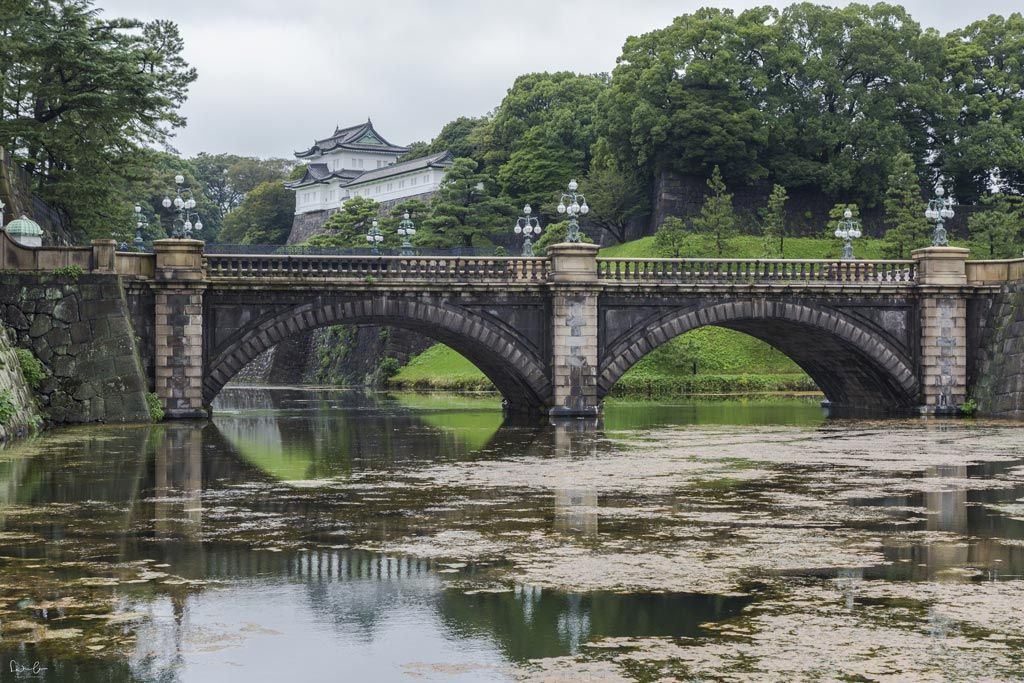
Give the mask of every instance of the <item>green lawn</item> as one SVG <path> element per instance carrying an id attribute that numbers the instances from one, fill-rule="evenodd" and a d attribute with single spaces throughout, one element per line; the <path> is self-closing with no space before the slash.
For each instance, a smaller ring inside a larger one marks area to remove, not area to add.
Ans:
<path id="1" fill-rule="evenodd" d="M 836 239 L 802 237 L 785 239 L 785 257 L 795 259 L 838 258 L 841 254 L 842 242 Z M 604 257 L 631 258 L 653 258 L 658 257 L 654 247 L 654 237 L 652 236 L 601 249 L 599 256 Z M 762 238 L 755 236 L 740 236 L 729 240 L 723 258 L 758 258 L 764 254 Z M 862 238 L 854 242 L 854 253 L 857 258 L 872 259 L 882 259 L 884 242 L 880 239 Z M 699 237 L 693 237 L 687 241 L 694 246 L 684 252 L 687 256 L 711 257 L 711 253 Z"/>
<path id="2" fill-rule="evenodd" d="M 411 388 L 425 390 L 442 390 L 461 391 L 484 390 L 493 388 L 489 380 L 469 361 L 452 349 L 442 344 L 436 344 L 420 354 L 414 357 L 389 380 L 389 386 L 400 388 Z"/>

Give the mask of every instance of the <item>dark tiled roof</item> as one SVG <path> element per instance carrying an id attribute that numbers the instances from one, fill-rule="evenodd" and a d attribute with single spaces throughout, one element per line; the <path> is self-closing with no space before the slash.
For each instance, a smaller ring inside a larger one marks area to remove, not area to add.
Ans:
<path id="1" fill-rule="evenodd" d="M 303 158 L 332 151 L 336 149 L 346 149 L 358 151 L 396 153 L 401 154 L 407 152 L 409 148 L 393 145 L 382 137 L 373 127 L 372 122 L 368 119 L 366 123 L 344 128 L 337 128 L 332 136 L 321 140 L 315 140 L 313 146 L 303 152 L 295 152 L 296 157 Z M 376 139 L 379 143 L 370 143 L 360 142 L 366 135 Z"/>
<path id="2" fill-rule="evenodd" d="M 351 186 L 395 176 L 428 168 L 441 168 L 449 166 L 454 156 L 449 152 L 445 151 L 440 153 L 403 162 L 364 172 L 347 183 L 347 186 Z"/>
<path id="3" fill-rule="evenodd" d="M 326 163 L 310 163 L 306 165 L 304 174 L 300 179 L 293 181 L 285 182 L 285 186 L 292 189 L 312 184 L 323 183 L 333 179 L 341 180 L 343 185 L 359 175 L 361 171 L 346 170 L 330 171 Z"/>

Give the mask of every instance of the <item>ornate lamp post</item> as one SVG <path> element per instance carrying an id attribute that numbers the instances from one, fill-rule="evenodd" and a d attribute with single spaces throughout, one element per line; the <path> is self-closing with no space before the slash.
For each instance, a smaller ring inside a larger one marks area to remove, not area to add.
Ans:
<path id="1" fill-rule="evenodd" d="M 936 198 L 929 200 L 928 207 L 925 212 L 925 218 L 935 224 L 932 246 L 948 246 L 948 236 L 944 225 L 945 221 L 954 217 L 953 202 L 951 198 L 945 196 L 945 191 L 940 180 L 935 189 Z"/>
<path id="2" fill-rule="evenodd" d="M 382 242 L 384 238 L 382 233 L 379 228 L 379 224 L 377 219 L 374 219 L 367 233 L 366 238 L 367 242 L 371 245 L 371 253 L 374 255 L 379 255 L 379 250 L 378 245 Z"/>
<path id="3" fill-rule="evenodd" d="M 844 212 L 843 219 L 839 221 L 835 234 L 837 238 L 844 240 L 842 260 L 854 260 L 852 240 L 861 237 L 861 232 L 859 223 L 852 218 L 852 212 L 848 207 Z"/>
<path id="4" fill-rule="evenodd" d="M 515 235 L 523 234 L 525 238 L 522 253 L 522 257 L 534 257 L 531 235 L 531 233 L 539 236 L 542 231 L 541 227 L 537 218 L 531 216 L 532 210 L 531 205 L 527 204 L 523 207 L 524 216 L 518 218 L 514 228 Z"/>
<path id="5" fill-rule="evenodd" d="M 577 220 L 577 215 L 586 215 L 589 211 L 585 196 L 576 192 L 578 188 L 577 182 L 574 179 L 569 182 L 568 186 L 569 194 L 562 193 L 559 205 L 557 207 L 558 214 L 568 214 L 569 220 L 569 224 L 567 230 L 567 242 L 580 242 L 579 227 Z"/>
<path id="6" fill-rule="evenodd" d="M 148 219 L 142 212 L 142 207 L 139 205 L 135 205 L 134 210 L 136 218 L 136 231 L 133 243 L 136 251 L 142 251 L 144 247 L 144 240 L 142 236 L 142 229 L 148 226 Z"/>
<path id="7" fill-rule="evenodd" d="M 403 239 L 399 255 L 407 257 L 415 255 L 415 251 L 410 241 L 410 237 L 416 234 L 416 230 L 414 222 L 410 219 L 410 213 L 406 211 L 398 226 L 397 233 Z"/>
<path id="8" fill-rule="evenodd" d="M 175 186 L 174 191 L 175 197 L 173 201 L 168 194 L 162 201 L 162 205 L 165 209 L 172 210 L 177 214 L 173 217 L 171 236 L 180 239 L 190 239 L 193 230 L 200 231 L 203 225 L 197 213 L 191 210 L 196 207 L 196 201 L 191 190 L 183 185 L 184 181 L 183 175 L 179 174 L 174 177 Z"/>

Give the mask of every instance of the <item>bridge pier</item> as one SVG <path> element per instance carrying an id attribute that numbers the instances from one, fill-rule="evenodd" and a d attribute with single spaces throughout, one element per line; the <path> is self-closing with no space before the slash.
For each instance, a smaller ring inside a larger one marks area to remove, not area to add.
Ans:
<path id="1" fill-rule="evenodd" d="M 552 315 L 552 367 L 553 395 L 549 416 L 558 417 L 600 415 L 601 409 L 597 386 L 598 360 L 598 299 L 600 289 L 597 272 L 597 245 L 582 243 L 563 243 L 548 247 L 551 264 L 550 284 Z"/>
<path id="2" fill-rule="evenodd" d="M 967 298 L 963 290 L 967 287 L 966 260 L 970 250 L 956 247 L 930 247 L 913 251 L 912 256 L 917 263 L 917 281 L 919 294 L 921 354 L 920 360 L 921 400 L 921 414 L 956 414 L 967 397 Z"/>
<path id="3" fill-rule="evenodd" d="M 205 288 L 205 272 L 203 266 L 203 242 L 198 240 L 167 239 L 154 241 L 155 257 L 155 276 L 154 280 L 155 302 L 155 391 L 163 406 L 166 417 L 174 419 L 208 417 L 208 412 L 203 402 L 203 292 Z"/>

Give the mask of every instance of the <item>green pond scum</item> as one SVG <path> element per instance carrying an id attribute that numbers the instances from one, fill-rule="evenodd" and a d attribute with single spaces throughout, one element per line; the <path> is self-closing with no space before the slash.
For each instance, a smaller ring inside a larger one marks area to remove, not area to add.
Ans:
<path id="1" fill-rule="evenodd" d="M 227 388 L 209 421 L 61 429 L 0 450 L 0 681 L 622 681 L 1019 680 L 1024 667 L 1024 450 L 1021 425 L 1009 422 L 829 419 L 815 399 L 773 399 L 665 404 L 610 400 L 602 421 L 505 422 L 494 396 L 366 393 L 340 390 Z"/>

